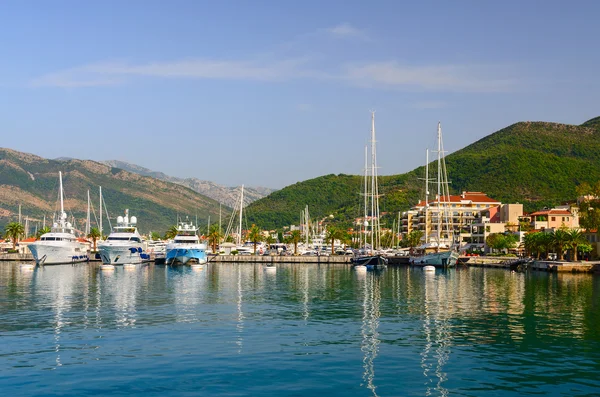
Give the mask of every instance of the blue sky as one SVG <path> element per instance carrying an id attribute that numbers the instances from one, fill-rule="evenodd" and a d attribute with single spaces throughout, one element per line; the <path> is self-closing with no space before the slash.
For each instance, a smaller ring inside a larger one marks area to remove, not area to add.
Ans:
<path id="1" fill-rule="evenodd" d="M 50 158 L 67 157 L 97 160 L 120 159 L 179 177 L 194 177 L 232 186 L 242 184 L 278 188 L 329 173 L 362 174 L 364 146 L 369 139 L 370 109 L 376 110 L 379 174 L 400 174 L 423 164 L 426 147 L 434 147 L 437 120 L 442 122 L 446 150 L 455 151 L 514 122 L 539 120 L 578 124 L 600 115 L 600 54 L 598 50 L 600 2 L 592 1 L 301 1 L 100 1 L 5 1 L 0 3 L 0 90 L 1 146 Z"/>

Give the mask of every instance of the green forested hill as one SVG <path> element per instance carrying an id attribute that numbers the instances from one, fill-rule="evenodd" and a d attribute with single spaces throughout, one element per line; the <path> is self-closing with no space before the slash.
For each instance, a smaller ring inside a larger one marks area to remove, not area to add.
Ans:
<path id="1" fill-rule="evenodd" d="M 141 232 L 156 231 L 162 234 L 170 226 L 176 223 L 177 216 L 189 216 L 191 220 L 197 216 L 205 225 L 209 214 L 215 220 L 219 213 L 219 206 L 218 202 L 179 185 L 150 178 L 92 161 L 74 160 L 50 160 L 29 154 L 0 148 L 0 226 L 3 230 L 6 223 L 17 220 L 18 207 L 21 203 L 23 216 L 28 216 L 33 224 L 40 221 L 45 214 L 49 222 L 58 207 L 58 172 L 62 171 L 66 201 L 65 209 L 76 218 L 76 227 L 82 230 L 87 210 L 87 192 L 89 188 L 96 213 L 98 208 L 98 187 L 101 186 L 108 211 L 112 221 L 127 208 L 138 218 L 138 225 Z M 108 231 L 108 222 L 104 219 L 105 231 Z"/>
<path id="2" fill-rule="evenodd" d="M 464 190 L 486 192 L 489 196 L 504 202 L 519 202 L 524 204 L 526 211 L 575 199 L 577 185 L 583 182 L 594 183 L 600 179 L 600 116 L 578 126 L 544 122 L 520 122 L 496 132 L 446 157 L 451 190 L 458 193 Z M 271 228 L 298 223 L 301 211 L 307 203 L 314 218 L 320 218 L 332 213 L 337 220 L 347 220 L 361 215 L 360 176 L 338 175 L 327 175 L 287 187 L 251 204 L 247 209 L 248 222 Z M 424 166 L 405 174 L 381 177 L 380 190 L 384 195 L 381 200 L 381 211 L 392 213 L 408 209 L 421 198 L 423 182 L 418 178 L 424 176 Z"/>

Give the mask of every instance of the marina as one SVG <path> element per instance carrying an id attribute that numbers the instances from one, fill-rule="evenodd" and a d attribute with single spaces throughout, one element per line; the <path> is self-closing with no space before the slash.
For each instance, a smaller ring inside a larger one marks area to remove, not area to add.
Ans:
<path id="1" fill-rule="evenodd" d="M 353 271 L 350 266 L 334 264 L 277 264 L 274 271 L 261 264 L 212 263 L 198 268 L 147 264 L 129 269 L 119 265 L 105 272 L 99 263 L 38 267 L 26 270 L 17 263 L 0 264 L 0 321 L 4 343 L 0 346 L 1 386 L 17 395 L 65 394 L 77 396 L 142 393 L 146 395 L 185 394 L 289 396 L 302 394 L 325 394 L 335 396 L 446 395 L 594 395 L 600 387 L 597 374 L 600 369 L 600 317 L 596 309 L 600 288 L 600 276 L 538 272 L 516 274 L 498 269 L 460 268 L 427 272 L 411 267 L 390 267 L 382 273 Z"/>

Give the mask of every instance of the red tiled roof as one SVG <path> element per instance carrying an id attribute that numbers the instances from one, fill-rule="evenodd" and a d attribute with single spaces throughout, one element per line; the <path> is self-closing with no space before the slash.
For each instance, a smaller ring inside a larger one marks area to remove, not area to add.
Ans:
<path id="1" fill-rule="evenodd" d="M 486 203 L 501 204 L 501 202 L 492 198 L 488 197 L 485 193 L 479 192 L 464 192 L 460 195 L 449 195 L 449 201 L 446 201 L 446 197 L 442 197 L 440 201 L 442 203 L 448 202 L 451 203 L 459 203 L 463 202 L 480 203 Z M 422 199 L 415 207 L 424 207 L 425 203 Z M 434 198 L 428 204 L 436 203 L 437 205 L 437 200 Z"/>
<path id="2" fill-rule="evenodd" d="M 36 238 L 35 237 L 32 237 L 28 238 L 20 240 L 20 242 L 31 243 L 36 241 Z"/>
<path id="3" fill-rule="evenodd" d="M 530 216 L 551 215 L 564 215 L 573 216 L 573 214 L 567 210 L 551 209 L 549 210 L 542 210 L 531 213 Z"/>

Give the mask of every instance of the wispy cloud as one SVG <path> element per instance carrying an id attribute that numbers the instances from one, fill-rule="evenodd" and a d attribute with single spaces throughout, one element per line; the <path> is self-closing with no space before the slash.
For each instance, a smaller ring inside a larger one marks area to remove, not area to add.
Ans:
<path id="1" fill-rule="evenodd" d="M 443 101 L 437 101 L 431 100 L 433 101 L 421 101 L 417 102 L 412 105 L 412 108 L 421 110 L 432 109 L 439 109 L 444 108 L 448 106 L 448 103 Z"/>
<path id="2" fill-rule="evenodd" d="M 331 35 L 338 38 L 360 38 L 358 39 L 368 40 L 369 38 L 368 34 L 363 30 L 354 27 L 348 23 L 343 23 L 338 25 L 325 29 L 326 32 Z"/>
<path id="3" fill-rule="evenodd" d="M 97 63 L 83 66 L 45 75 L 30 82 L 30 86 L 79 87 L 86 87 L 118 84 L 125 82 L 127 77 L 143 76 L 148 77 L 171 78 L 206 79 L 241 80 L 268 81 L 281 81 L 305 77 L 316 77 L 321 73 L 305 68 L 306 59 L 294 59 L 271 62 L 221 60 L 199 59 L 181 60 L 140 64 L 133 64 L 121 62 Z"/>
<path id="4" fill-rule="evenodd" d="M 31 81 L 29 86 L 40 87 L 56 87 L 69 88 L 107 86 L 125 83 L 135 78 L 194 79 L 280 82 L 302 79 L 327 81 L 377 89 L 392 89 L 409 91 L 420 90 L 466 92 L 501 92 L 513 90 L 517 85 L 514 79 L 499 77 L 505 73 L 503 69 L 478 65 L 452 65 L 406 66 L 394 61 L 362 64 L 348 64 L 329 66 L 327 72 L 314 65 L 308 57 L 268 61 L 247 60 L 189 59 L 147 63 L 107 62 L 90 64 L 45 75 Z"/>
<path id="5" fill-rule="evenodd" d="M 513 90 L 516 86 L 516 80 L 509 78 L 500 78 L 501 71 L 496 67 L 477 65 L 449 65 L 427 66 L 409 66 L 394 61 L 388 62 L 373 63 L 358 65 L 347 65 L 343 78 L 356 85 L 377 88 L 410 89 L 471 92 L 501 92 Z"/>

